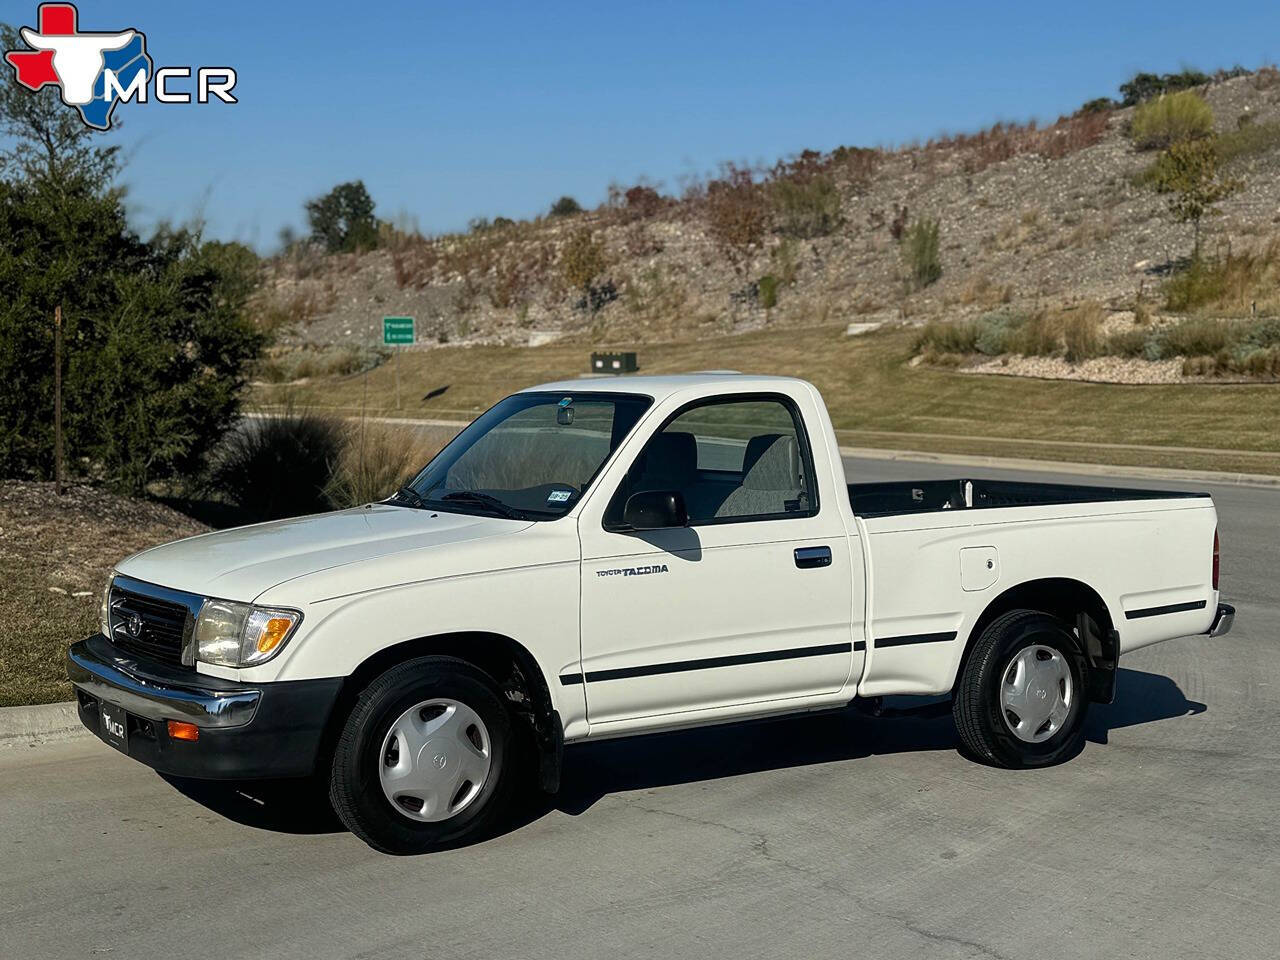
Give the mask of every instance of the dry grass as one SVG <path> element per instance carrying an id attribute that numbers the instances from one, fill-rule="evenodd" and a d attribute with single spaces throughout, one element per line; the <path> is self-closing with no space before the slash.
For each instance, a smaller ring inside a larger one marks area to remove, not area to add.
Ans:
<path id="1" fill-rule="evenodd" d="M 353 421 L 346 425 L 345 442 L 326 490 L 327 497 L 338 508 L 358 505 L 386 498 L 414 477 L 447 442 L 449 435 L 441 436 L 440 431 L 426 432 L 413 427 L 380 421 Z"/>
<path id="2" fill-rule="evenodd" d="M 66 679 L 65 652 L 69 643 L 95 633 L 101 594 L 108 572 L 124 556 L 150 546 L 203 532 L 205 526 L 158 503 L 116 496 L 85 486 L 71 486 L 64 497 L 55 497 L 53 484 L 1 481 L 0 486 L 0 616 L 0 707 L 70 699 L 72 689 Z"/>
<path id="3" fill-rule="evenodd" d="M 1033 120 L 1025 124 L 999 123 L 976 133 L 951 135 L 929 140 L 924 149 L 931 152 L 953 151 L 961 154 L 965 172 L 976 173 L 995 163 L 1006 161 L 1021 154 L 1033 153 L 1051 159 L 1058 159 L 1098 143 L 1105 134 L 1112 111 L 1102 110 L 1063 116 L 1050 126 L 1042 128 Z"/>
<path id="4" fill-rule="evenodd" d="M 1166 306 L 1172 310 L 1219 316 L 1242 316 L 1280 314 L 1280 237 L 1274 237 L 1268 241 L 1238 253 L 1228 249 L 1218 256 L 1202 258 L 1169 279 L 1165 285 Z"/>
<path id="5" fill-rule="evenodd" d="M 316 347 L 308 346 L 270 350 L 259 363 L 256 372 L 257 377 L 267 382 L 281 384 L 292 383 L 315 377 L 348 376 L 373 367 L 382 361 L 386 353 L 373 348 L 347 345 Z"/>
<path id="6" fill-rule="evenodd" d="M 1083 249 L 1092 248 L 1111 239 L 1115 232 L 1114 218 L 1109 210 L 1101 214 L 1084 217 L 1074 224 L 1069 232 L 1060 233 L 1053 249 Z"/>
<path id="7" fill-rule="evenodd" d="M 1195 385 L 1127 387 L 1062 381 L 1036 382 L 1010 377 L 973 377 L 908 365 L 919 329 L 901 326 L 849 339 L 842 323 L 783 331 L 768 330 L 727 338 L 674 340 L 640 347 L 639 360 L 644 373 L 659 373 L 725 368 L 805 377 L 821 388 L 837 427 L 860 431 L 856 442 L 870 446 L 1198 468 L 1280 473 L 1280 456 L 1260 462 L 1230 456 L 1119 450 L 1107 445 L 1132 444 L 1280 451 L 1280 434 L 1273 427 L 1280 415 L 1280 390 L 1266 384 L 1211 388 Z M 568 341 L 540 347 L 449 347 L 403 357 L 403 381 L 452 385 L 445 398 L 411 404 L 398 415 L 469 420 L 509 392 L 539 383 L 578 376 L 586 371 L 590 350 L 606 345 Z M 334 381 L 300 388 L 312 404 L 331 404 L 347 413 L 359 411 L 360 387 L 355 381 Z M 381 367 L 369 374 L 370 407 L 394 416 L 394 376 Z M 1058 449 L 1054 441 L 1075 441 L 1089 446 Z M 273 390 L 262 387 L 260 396 L 269 402 Z"/>
<path id="8" fill-rule="evenodd" d="M 272 335 L 292 329 L 303 327 L 332 308 L 336 302 L 336 288 L 330 279 L 319 289 L 308 287 L 287 292 L 276 292 L 260 291 L 251 301 L 249 307 L 250 315 L 261 329 Z"/>
<path id="9" fill-rule="evenodd" d="M 1013 284 L 1000 284 L 992 280 L 988 273 L 971 273 L 958 294 L 945 301 L 947 305 L 977 306 L 989 309 L 1012 301 L 1014 293 Z"/>

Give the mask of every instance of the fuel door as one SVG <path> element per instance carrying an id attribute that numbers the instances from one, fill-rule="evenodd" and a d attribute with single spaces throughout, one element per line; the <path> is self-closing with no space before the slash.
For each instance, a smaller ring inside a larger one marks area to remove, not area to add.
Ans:
<path id="1" fill-rule="evenodd" d="M 960 549 L 961 584 L 964 591 L 969 592 L 982 591 L 992 586 L 999 580 L 1000 570 L 998 551 L 994 546 L 980 546 Z"/>

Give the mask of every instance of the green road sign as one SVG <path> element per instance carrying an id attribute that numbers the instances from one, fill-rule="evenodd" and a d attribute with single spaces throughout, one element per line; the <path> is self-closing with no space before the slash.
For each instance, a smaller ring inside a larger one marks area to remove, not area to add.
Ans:
<path id="1" fill-rule="evenodd" d="M 384 345 L 408 345 L 415 343 L 415 323 L 413 317 L 399 316 L 388 316 L 383 319 Z"/>

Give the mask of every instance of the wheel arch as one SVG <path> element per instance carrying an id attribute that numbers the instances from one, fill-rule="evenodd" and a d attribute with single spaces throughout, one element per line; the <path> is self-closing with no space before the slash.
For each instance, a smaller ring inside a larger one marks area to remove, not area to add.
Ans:
<path id="1" fill-rule="evenodd" d="M 500 633 L 481 631 L 464 631 L 421 636 L 378 650 L 359 663 L 344 681 L 324 738 L 323 756 L 328 756 L 354 704 L 362 691 L 377 677 L 398 663 L 423 656 L 449 656 L 466 662 L 489 675 L 515 716 L 527 724 L 541 755 L 540 774 L 544 787 L 553 790 L 558 783 L 563 734 L 560 718 L 552 698 L 547 678 L 534 655 L 515 638 Z"/>
<path id="2" fill-rule="evenodd" d="M 1110 703 L 1114 697 L 1115 674 L 1119 650 L 1119 638 L 1108 606 L 1099 593 L 1087 583 L 1073 578 L 1043 578 L 1023 582 L 1007 589 L 993 599 L 974 622 L 969 632 L 953 685 L 958 684 L 976 642 L 990 623 L 1008 611 L 1016 609 L 1037 610 L 1057 617 L 1071 628 L 1089 667 L 1089 695 L 1092 702 Z"/>

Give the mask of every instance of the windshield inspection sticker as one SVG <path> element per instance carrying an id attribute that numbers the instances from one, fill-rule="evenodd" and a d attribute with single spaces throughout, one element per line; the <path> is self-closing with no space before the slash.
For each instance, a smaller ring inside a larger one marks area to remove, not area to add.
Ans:
<path id="1" fill-rule="evenodd" d="M 552 490 L 548 496 L 547 503 L 560 503 L 567 502 L 572 495 L 572 491 L 568 490 Z"/>

